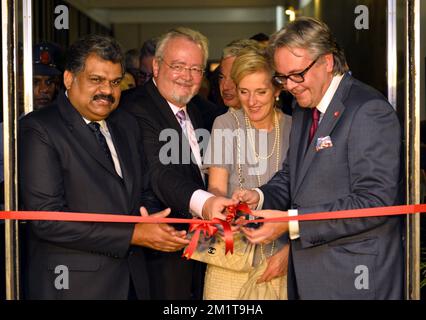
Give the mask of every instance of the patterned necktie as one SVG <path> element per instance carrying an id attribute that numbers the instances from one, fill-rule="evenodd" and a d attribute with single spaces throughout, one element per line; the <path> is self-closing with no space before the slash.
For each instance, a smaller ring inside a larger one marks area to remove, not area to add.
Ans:
<path id="1" fill-rule="evenodd" d="M 94 134 L 97 140 L 105 154 L 113 166 L 115 168 L 114 164 L 109 147 L 108 148 L 107 142 L 104 136 L 100 130 L 100 124 L 96 122 L 90 122 L 88 125 L 91 130 Z"/>
<path id="2" fill-rule="evenodd" d="M 196 135 L 191 123 L 187 123 L 186 119 L 187 119 L 185 111 L 182 109 L 176 113 L 176 117 L 178 120 L 186 137 L 188 138 L 189 144 L 198 166 L 200 169 L 201 175 L 204 182 L 204 175 L 202 172 L 201 167 L 202 163 L 200 149 L 196 136 Z"/>
<path id="3" fill-rule="evenodd" d="M 181 109 L 176 114 L 176 116 L 180 124 L 185 135 L 187 135 L 186 120 L 186 116 L 185 111 Z"/>
<path id="4" fill-rule="evenodd" d="M 320 112 L 317 108 L 313 108 L 312 111 L 312 122 L 309 133 L 309 144 L 310 144 L 314 136 L 316 131 L 317 131 L 320 117 Z"/>

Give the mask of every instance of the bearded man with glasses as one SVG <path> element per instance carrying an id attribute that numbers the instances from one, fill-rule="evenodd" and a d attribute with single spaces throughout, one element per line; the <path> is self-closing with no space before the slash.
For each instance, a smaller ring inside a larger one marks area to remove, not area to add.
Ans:
<path id="1" fill-rule="evenodd" d="M 206 191 L 205 177 L 201 170 L 202 160 L 202 145 L 199 141 L 198 129 L 204 128 L 202 113 L 196 104 L 191 101 L 200 89 L 208 56 L 208 48 L 207 39 L 200 33 L 191 29 L 180 27 L 166 33 L 158 40 L 153 65 L 153 79 L 139 89 L 131 99 L 126 99 L 121 105 L 137 118 L 143 137 L 142 143 L 146 160 L 145 164 L 149 173 L 144 192 L 144 203 L 149 211 L 155 208 L 171 208 L 170 217 L 181 218 L 191 218 L 211 215 L 225 219 L 222 213 L 225 207 L 235 203 L 235 201 L 220 197 L 215 197 Z M 204 265 L 193 260 L 182 259 L 182 250 L 170 253 L 165 253 L 154 250 L 146 250 L 147 261 L 150 278 L 150 294 L 153 299 L 201 299 Z M 169 150 L 178 157 L 170 159 L 164 150 Z M 175 227 L 183 232 L 187 229 L 187 225 Z M 164 139 L 170 132 L 169 139 Z"/>

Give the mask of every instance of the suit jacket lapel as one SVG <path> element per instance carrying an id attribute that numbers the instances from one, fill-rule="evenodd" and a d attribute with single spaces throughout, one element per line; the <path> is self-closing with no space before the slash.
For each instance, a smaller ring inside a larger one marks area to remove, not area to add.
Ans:
<path id="1" fill-rule="evenodd" d="M 117 176 L 117 174 L 113 165 L 106 156 L 91 130 L 89 128 L 78 111 L 73 107 L 71 103 L 62 91 L 58 98 L 58 104 L 59 110 L 65 122 L 67 122 L 69 128 L 72 132 L 75 137 L 77 142 L 101 165 L 113 174 Z"/>
<path id="2" fill-rule="evenodd" d="M 201 127 L 200 119 L 198 118 L 196 114 L 197 106 L 192 103 L 194 102 L 189 102 L 187 106 L 187 111 L 194 129 L 197 129 Z"/>
<path id="3" fill-rule="evenodd" d="M 297 174 L 300 170 L 301 164 L 303 160 L 307 146 L 307 128 L 309 128 L 310 123 L 310 119 L 309 114 L 304 108 L 296 107 L 293 112 L 293 119 L 292 123 L 291 136 L 291 146 L 296 146 L 295 151 L 290 153 L 289 156 L 292 158 L 288 161 L 293 165 L 290 165 L 290 173 L 292 177 L 297 177 Z M 295 190 L 296 183 L 296 179 L 291 179 L 291 190 Z"/>
<path id="4" fill-rule="evenodd" d="M 179 138 L 181 142 L 185 146 L 180 150 L 186 150 L 190 147 L 189 141 L 187 137 L 183 132 L 182 128 L 179 123 L 176 117 L 166 99 L 162 97 L 158 89 L 155 85 L 152 81 L 148 86 L 148 90 L 158 109 L 161 115 L 166 119 L 167 127 L 168 128 L 176 130 L 179 134 Z M 164 127 L 160 129 L 165 129 Z M 191 152 L 192 154 L 192 149 Z"/>
<path id="5" fill-rule="evenodd" d="M 129 146 L 128 141 L 120 129 L 119 125 L 115 123 L 112 119 L 107 119 L 107 124 L 118 156 L 123 177 L 124 183 L 130 196 L 132 194 L 132 190 L 134 183 L 134 174 L 132 164 L 132 157 L 130 153 L 132 151 Z"/>
<path id="6" fill-rule="evenodd" d="M 180 125 L 169 105 L 166 99 L 163 98 L 160 93 L 158 89 L 155 85 L 152 80 L 147 85 L 147 90 L 152 99 L 157 107 L 158 112 L 165 118 L 167 119 L 167 123 L 169 127 L 169 128 L 177 130 L 177 132 L 183 133 Z"/>
<path id="7" fill-rule="evenodd" d="M 187 106 L 187 111 L 192 124 L 194 130 L 198 130 L 201 126 L 201 119 L 197 117 L 196 110 L 197 106 L 195 105 L 191 102 L 189 102 Z M 191 161 L 191 164 L 198 174 L 199 178 L 203 181 L 204 181 L 201 175 L 202 174 L 197 164 L 196 164 Z M 203 158 L 203 147 L 202 149 L 200 145 L 198 142 L 200 152 L 200 156 L 202 160 Z M 197 142 L 201 141 L 200 140 L 199 133 L 198 135 L 195 131 L 195 135 L 197 139 Z M 191 148 L 191 152 L 192 154 L 192 150 Z"/>
<path id="8" fill-rule="evenodd" d="M 342 98 L 345 93 L 347 88 L 350 87 L 350 77 L 346 76 L 342 80 L 339 87 L 334 96 L 324 115 L 312 140 L 307 149 L 304 157 L 300 164 L 300 169 L 297 174 L 294 197 L 296 195 L 317 152 L 316 149 L 316 144 L 319 137 L 331 136 L 333 130 L 341 117 L 345 107 L 342 102 Z M 300 143 L 306 146 L 308 138 L 305 134 L 305 143 Z M 309 110 L 305 110 L 307 114 L 310 114 Z M 306 133 L 309 127 L 305 128 Z"/>
<path id="9" fill-rule="evenodd" d="M 179 132 L 179 136 L 183 144 L 187 144 L 184 146 L 190 146 L 189 141 L 187 137 L 183 132 L 181 127 L 175 115 L 171 109 L 166 99 L 162 97 L 158 89 L 155 85 L 152 80 L 147 86 L 148 91 L 151 97 L 157 105 L 159 111 L 167 120 L 168 127 L 176 130 Z M 193 106 L 190 101 L 187 106 L 187 111 L 194 129 L 198 128 L 199 124 L 198 120 L 194 114 Z M 197 172 L 200 179 L 202 181 L 201 173 L 197 165 L 190 160 L 191 167 Z M 184 147 L 183 150 L 187 150 Z M 192 149 L 191 152 L 192 155 Z"/>

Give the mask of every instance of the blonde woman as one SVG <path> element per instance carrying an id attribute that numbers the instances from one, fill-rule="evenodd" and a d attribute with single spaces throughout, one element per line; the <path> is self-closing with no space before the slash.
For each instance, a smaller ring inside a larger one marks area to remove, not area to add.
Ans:
<path id="1" fill-rule="evenodd" d="M 232 109 L 227 113 L 217 118 L 214 123 L 210 143 L 206 153 L 204 167 L 208 171 L 209 177 L 208 191 L 216 195 L 230 197 L 237 188 L 252 189 L 266 183 L 281 167 L 288 147 L 291 118 L 275 107 L 275 102 L 281 90 L 272 82 L 273 69 L 267 55 L 260 47 L 250 47 L 241 50 L 233 62 L 231 76 L 236 86 L 236 90 L 241 109 Z M 215 265 L 208 265 L 205 280 L 204 299 L 239 299 L 250 298 L 245 295 L 242 289 L 247 286 L 248 282 L 264 283 L 271 282 L 276 292 L 276 299 L 286 299 L 286 279 L 288 255 L 288 237 L 284 236 L 268 245 L 257 245 L 254 249 L 253 270 L 262 265 L 266 266 L 253 277 L 253 272 L 240 272 L 219 267 Z"/>

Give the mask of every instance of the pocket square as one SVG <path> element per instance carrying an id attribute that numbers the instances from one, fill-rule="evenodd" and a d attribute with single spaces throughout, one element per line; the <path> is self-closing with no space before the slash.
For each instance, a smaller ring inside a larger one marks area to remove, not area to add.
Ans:
<path id="1" fill-rule="evenodd" d="M 331 136 L 325 136 L 327 137 L 320 137 L 317 139 L 316 146 L 316 150 L 317 152 L 323 149 L 329 148 L 334 146 L 330 137 Z"/>

